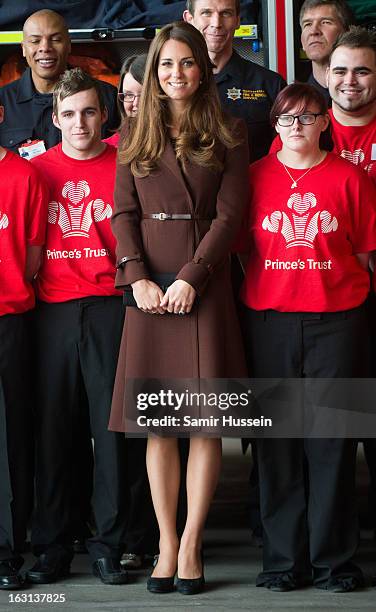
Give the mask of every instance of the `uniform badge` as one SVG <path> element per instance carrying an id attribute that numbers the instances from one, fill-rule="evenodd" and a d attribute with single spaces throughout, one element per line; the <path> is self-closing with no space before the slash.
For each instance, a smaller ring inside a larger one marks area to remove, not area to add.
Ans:
<path id="1" fill-rule="evenodd" d="M 240 99 L 241 99 L 241 89 L 239 89 L 234 87 L 232 88 L 227 90 L 227 98 L 232 100 L 234 101 Z"/>

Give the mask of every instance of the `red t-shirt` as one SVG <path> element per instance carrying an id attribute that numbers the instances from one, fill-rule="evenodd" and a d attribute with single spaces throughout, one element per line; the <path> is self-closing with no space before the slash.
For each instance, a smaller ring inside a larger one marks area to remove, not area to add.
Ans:
<path id="1" fill-rule="evenodd" d="M 83 160 L 74 159 L 64 154 L 62 150 L 63 145 L 59 144 L 31 161 L 44 176 L 50 192 L 48 215 L 47 233 L 42 265 L 37 279 L 37 294 L 40 299 L 47 302 L 61 302 L 89 296 L 101 296 L 120 295 L 114 287 L 115 267 L 115 240 L 110 227 L 110 220 L 113 209 L 113 198 L 116 164 L 116 149 L 108 145 L 102 153 L 94 158 Z"/>
<path id="2" fill-rule="evenodd" d="M 332 136 L 334 147 L 333 151 L 354 164 L 367 171 L 370 177 L 376 182 L 376 116 L 369 124 L 362 126 L 345 126 L 341 124 L 334 118 L 331 108 L 329 112 L 332 124 Z"/>
<path id="3" fill-rule="evenodd" d="M 102 141 L 113 146 L 116 148 L 118 148 L 120 136 L 119 132 L 117 132 L 112 135 L 112 136 L 105 139 Z"/>
<path id="4" fill-rule="evenodd" d="M 33 287 L 25 278 L 26 259 L 28 246 L 40 246 L 44 244 L 47 216 L 47 194 L 37 171 L 28 162 L 8 150 L 0 163 L 0 315 L 21 313 L 33 308 L 35 301 Z"/>
<path id="5" fill-rule="evenodd" d="M 345 126 L 339 123 L 333 115 L 332 109 L 329 109 L 328 113 L 330 117 L 332 130 L 331 131 L 334 148 L 333 152 L 349 161 L 367 171 L 370 177 L 376 182 L 376 116 L 369 124 L 362 126 Z M 272 142 L 269 153 L 275 153 L 282 149 L 282 144 L 279 133 Z"/>
<path id="6" fill-rule="evenodd" d="M 246 305 L 256 310 L 272 309 L 285 312 L 330 312 L 351 309 L 363 303 L 369 291 L 369 274 L 360 264 L 355 254 L 369 252 L 376 249 L 376 189 L 365 173 L 332 153 L 328 153 L 323 162 L 313 168 L 299 181 L 297 188 L 291 188 L 292 181 L 275 154 L 271 154 L 250 166 L 251 200 L 246 222 L 250 251 L 245 280 L 241 292 L 241 298 Z M 295 181 L 306 171 L 288 168 Z"/>

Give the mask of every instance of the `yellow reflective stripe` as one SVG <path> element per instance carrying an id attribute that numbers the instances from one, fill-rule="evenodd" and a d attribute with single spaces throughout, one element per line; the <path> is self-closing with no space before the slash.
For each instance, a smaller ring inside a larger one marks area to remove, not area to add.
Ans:
<path id="1" fill-rule="evenodd" d="M 4 32 L 0 32 L 0 44 L 7 44 L 18 43 L 22 41 L 22 31 L 12 31 L 6 32 L 2 31 Z"/>
<path id="2" fill-rule="evenodd" d="M 241 25 L 234 33 L 234 37 L 243 38 L 257 39 L 258 35 L 257 24 L 253 24 L 249 25 Z M 160 28 L 156 28 L 155 33 L 156 31 L 156 35 L 160 30 Z"/>
<path id="3" fill-rule="evenodd" d="M 241 25 L 236 31 L 235 29 L 234 37 L 248 38 L 257 39 L 257 27 L 256 23 L 251 25 Z"/>

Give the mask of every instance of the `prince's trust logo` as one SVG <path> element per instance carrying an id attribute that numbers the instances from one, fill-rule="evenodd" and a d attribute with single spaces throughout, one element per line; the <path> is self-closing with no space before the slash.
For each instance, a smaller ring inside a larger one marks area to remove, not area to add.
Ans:
<path id="1" fill-rule="evenodd" d="M 312 212 L 318 201 L 313 193 L 309 192 L 303 195 L 296 193 L 292 194 L 288 200 L 287 207 L 292 212 L 275 211 L 265 217 L 262 222 L 262 229 L 275 233 L 281 232 L 286 241 L 286 248 L 297 246 L 304 246 L 312 249 L 315 238 L 319 232 L 326 234 L 331 232 L 335 232 L 338 228 L 338 222 L 335 216 L 332 216 L 327 210 Z"/>
<path id="2" fill-rule="evenodd" d="M 341 151 L 340 156 L 349 161 L 355 165 L 359 165 L 360 164 L 364 161 L 365 157 L 365 155 L 362 149 L 357 149 L 352 152 L 345 149 Z"/>
<path id="3" fill-rule="evenodd" d="M 78 236 L 89 238 L 89 231 L 93 222 L 99 222 L 111 217 L 112 213 L 112 208 L 101 199 L 96 199 L 87 201 L 91 191 L 87 181 L 81 180 L 77 184 L 72 181 L 67 181 L 64 185 L 61 193 L 64 199 L 63 203 L 54 201 L 49 203 L 48 210 L 48 222 L 51 224 L 58 224 L 62 230 L 63 238 Z"/>
<path id="4" fill-rule="evenodd" d="M 1 212 L 1 209 L 0 212 L 0 231 L 1 229 L 5 229 L 7 228 L 9 224 L 9 220 L 7 215 L 6 214 Z"/>
<path id="5" fill-rule="evenodd" d="M 349 161 L 355 165 L 363 164 L 365 160 L 365 152 L 361 149 L 355 149 L 354 151 L 350 151 L 343 149 L 339 155 L 348 161 Z M 371 172 L 373 164 L 371 163 L 363 167 L 366 172 Z"/>

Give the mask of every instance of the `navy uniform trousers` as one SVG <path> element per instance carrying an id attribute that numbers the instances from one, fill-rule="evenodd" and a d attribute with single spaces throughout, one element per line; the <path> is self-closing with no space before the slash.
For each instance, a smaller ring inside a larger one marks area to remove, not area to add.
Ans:
<path id="1" fill-rule="evenodd" d="M 0 317 L 0 562 L 17 557 L 24 548 L 27 524 L 32 510 L 33 478 L 33 443 L 32 420 L 32 396 L 30 370 L 28 326 L 29 313 L 4 315 Z"/>
<path id="2" fill-rule="evenodd" d="M 92 504 L 95 521 L 96 534 L 87 540 L 87 547 L 92 561 L 104 557 L 119 558 L 124 537 L 125 522 L 124 467 L 124 435 L 108 431 L 112 393 L 124 315 L 121 296 L 91 297 L 51 304 L 40 302 L 34 312 L 34 332 L 37 397 L 36 408 L 36 508 L 32 532 L 32 547 L 36 555 L 49 551 L 67 558 L 72 556 L 72 524 L 75 518 L 73 506 L 74 491 L 72 485 L 73 475 L 77 469 L 72 452 L 74 445 L 77 417 L 84 390 L 87 397 L 91 434 L 94 446 L 94 478 Z"/>
<path id="3" fill-rule="evenodd" d="M 299 583 L 312 581 L 323 588 L 330 579 L 352 576 L 362 578 L 361 571 L 351 562 L 358 543 L 358 524 L 355 489 L 356 440 L 336 438 L 276 439 L 265 438 L 257 441 L 259 466 L 261 515 L 264 538 L 264 570 L 256 581 L 261 587 L 277 574 L 290 573 Z M 369 353 L 365 309 L 361 307 L 338 313 L 282 313 L 274 311 L 254 311 L 246 308 L 245 321 L 247 350 L 252 376 L 269 378 L 326 378 L 367 376 Z"/>

